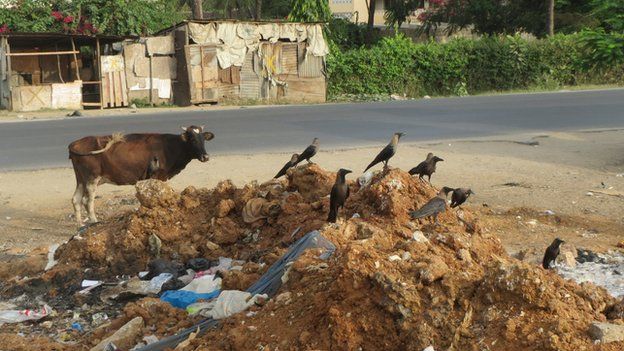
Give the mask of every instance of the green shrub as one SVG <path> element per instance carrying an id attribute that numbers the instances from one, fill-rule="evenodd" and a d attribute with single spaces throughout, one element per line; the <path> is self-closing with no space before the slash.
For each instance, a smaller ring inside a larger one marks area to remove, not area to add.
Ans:
<path id="1" fill-rule="evenodd" d="M 384 38 L 370 48 L 361 47 L 342 51 L 336 44 L 332 44 L 331 53 L 327 58 L 328 92 L 330 98 L 345 94 L 402 94 L 412 97 L 427 95 L 463 95 L 483 92 L 533 88 L 554 89 L 566 85 L 583 84 L 624 83 L 624 65 L 621 34 L 601 34 L 601 38 L 587 39 L 587 33 L 568 35 L 557 35 L 543 40 L 527 40 L 519 36 L 487 37 L 475 40 L 457 39 L 445 44 L 431 42 L 417 45 L 401 35 L 390 38 Z M 590 45 L 613 50 L 602 54 L 590 49 Z"/>

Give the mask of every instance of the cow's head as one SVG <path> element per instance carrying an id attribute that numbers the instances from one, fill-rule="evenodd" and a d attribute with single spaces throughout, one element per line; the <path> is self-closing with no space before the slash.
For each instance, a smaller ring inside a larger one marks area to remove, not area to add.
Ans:
<path id="1" fill-rule="evenodd" d="M 187 127 L 181 127 L 184 132 L 181 136 L 184 141 L 188 144 L 193 153 L 195 158 L 202 162 L 208 161 L 209 157 L 206 151 L 204 141 L 210 140 L 214 138 L 214 134 L 210 132 L 203 132 L 204 125 L 199 127 L 194 125 Z"/>

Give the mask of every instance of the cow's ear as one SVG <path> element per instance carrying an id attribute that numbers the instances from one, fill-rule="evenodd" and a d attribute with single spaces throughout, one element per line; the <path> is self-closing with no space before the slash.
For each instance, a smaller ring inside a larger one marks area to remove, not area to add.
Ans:
<path id="1" fill-rule="evenodd" d="M 185 132 L 181 134 L 181 139 L 186 142 L 187 140 L 188 142 L 187 133 Z"/>
<path id="2" fill-rule="evenodd" d="M 212 140 L 214 138 L 214 134 L 210 132 L 204 132 L 203 135 L 204 135 L 204 139 L 207 141 Z"/>

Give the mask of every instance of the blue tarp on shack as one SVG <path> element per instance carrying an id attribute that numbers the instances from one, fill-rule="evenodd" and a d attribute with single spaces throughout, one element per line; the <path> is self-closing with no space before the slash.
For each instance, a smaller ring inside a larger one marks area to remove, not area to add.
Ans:
<path id="1" fill-rule="evenodd" d="M 322 236 L 319 232 L 315 230 L 307 234 L 301 238 L 289 248 L 288 252 L 272 265 L 268 270 L 259 280 L 246 290 L 253 295 L 260 294 L 266 294 L 272 297 L 277 293 L 282 283 L 281 279 L 288 266 L 297 259 L 306 249 L 313 248 L 321 248 L 326 250 L 318 257 L 325 260 L 329 258 L 334 252 L 336 248 L 334 244 Z M 174 348 L 199 328 L 201 335 L 207 330 L 218 325 L 218 321 L 213 319 L 206 319 L 195 325 L 184 330 L 177 334 L 141 348 L 137 351 L 159 351 L 168 348 Z"/>

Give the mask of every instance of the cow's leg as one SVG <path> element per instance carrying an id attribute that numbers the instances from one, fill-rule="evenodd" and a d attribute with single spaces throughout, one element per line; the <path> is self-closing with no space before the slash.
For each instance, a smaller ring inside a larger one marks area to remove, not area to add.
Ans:
<path id="1" fill-rule="evenodd" d="M 94 205 L 96 193 L 96 189 L 100 178 L 96 178 L 88 181 L 86 185 L 86 191 L 88 198 L 88 213 L 89 219 L 91 223 L 97 223 L 98 221 L 95 212 Z"/>
<path id="2" fill-rule="evenodd" d="M 72 203 L 74 210 L 75 218 L 77 222 L 78 222 L 80 226 L 82 223 L 82 207 L 84 191 L 84 186 L 81 182 L 77 182 L 77 185 L 74 194 L 72 198 Z"/>

